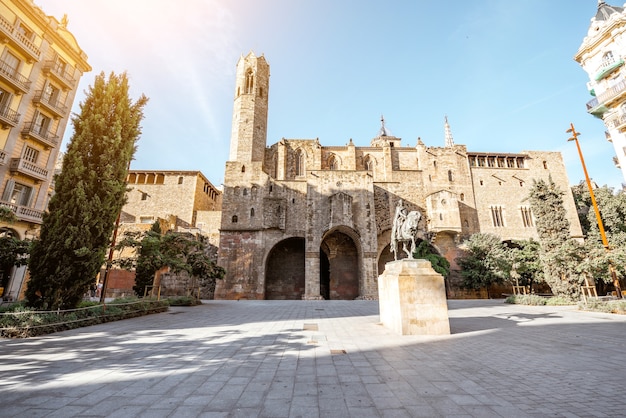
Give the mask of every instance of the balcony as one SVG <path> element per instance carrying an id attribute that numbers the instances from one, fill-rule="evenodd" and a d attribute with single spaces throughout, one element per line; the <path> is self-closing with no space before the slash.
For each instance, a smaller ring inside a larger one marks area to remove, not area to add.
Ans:
<path id="1" fill-rule="evenodd" d="M 620 59 L 616 61 L 612 60 L 608 61 L 602 64 L 601 68 L 599 69 L 598 74 L 594 77 L 595 81 L 601 80 L 613 72 L 624 64 L 624 60 Z"/>
<path id="2" fill-rule="evenodd" d="M 608 106 L 617 100 L 624 97 L 626 93 L 626 80 L 623 80 L 610 88 L 587 103 L 587 112 L 599 118 L 608 110 Z"/>
<path id="3" fill-rule="evenodd" d="M 48 177 L 48 169 L 37 165 L 22 158 L 12 158 L 10 164 L 10 171 L 19 173 L 30 177 L 36 180 L 45 181 Z"/>
<path id="4" fill-rule="evenodd" d="M 40 54 L 39 48 L 35 46 L 33 42 L 27 38 L 19 31 L 17 27 L 10 22 L 3 16 L 0 15 L 0 33 L 4 34 L 5 37 L 13 48 L 17 49 L 20 53 L 29 58 L 29 62 L 33 62 L 39 60 Z"/>
<path id="5" fill-rule="evenodd" d="M 10 127 L 15 127 L 19 121 L 20 115 L 15 111 L 6 107 L 0 109 L 0 124 L 4 130 Z"/>
<path id="6" fill-rule="evenodd" d="M 49 60 L 44 63 L 43 72 L 50 76 L 51 78 L 62 86 L 63 90 L 70 90 L 74 88 L 75 82 L 73 75 L 73 71 L 66 70 L 64 65 L 55 60 Z"/>
<path id="7" fill-rule="evenodd" d="M 26 93 L 30 90 L 31 85 L 31 81 L 26 77 L 21 74 L 5 62 L 0 59 L 0 79 L 3 80 L 11 86 L 15 90 L 15 94 L 19 94 Z"/>
<path id="8" fill-rule="evenodd" d="M 42 224 L 42 220 L 44 212 L 39 210 L 34 209 L 19 205 L 16 205 L 8 202 L 0 201 L 0 206 L 7 207 L 12 210 L 20 221 L 25 221 L 37 224 Z"/>
<path id="9" fill-rule="evenodd" d="M 5 151 L 1 150 L 0 151 L 0 165 L 5 165 L 7 161 L 7 153 Z"/>
<path id="10" fill-rule="evenodd" d="M 53 114 L 56 119 L 64 117 L 67 113 L 67 107 L 62 103 L 60 103 L 60 100 L 47 97 L 42 90 L 38 90 L 33 98 L 33 102 L 43 107 L 51 113 Z"/>
<path id="11" fill-rule="evenodd" d="M 58 146 L 58 136 L 53 134 L 50 132 L 37 126 L 33 120 L 25 125 L 22 131 L 22 136 L 31 138 L 41 143 L 46 147 L 53 148 Z"/>

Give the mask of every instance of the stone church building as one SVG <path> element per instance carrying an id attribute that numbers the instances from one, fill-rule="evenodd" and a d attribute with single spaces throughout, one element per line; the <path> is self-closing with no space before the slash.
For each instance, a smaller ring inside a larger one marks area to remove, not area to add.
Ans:
<path id="1" fill-rule="evenodd" d="M 454 143 L 447 120 L 444 126 L 444 146 L 428 146 L 419 139 L 415 145 L 403 144 L 401 139 L 390 134 L 382 121 L 380 130 L 367 147 L 357 147 L 350 141 L 346 146 L 324 146 L 316 139 L 284 139 L 267 146 L 267 123 L 270 68 L 265 58 L 251 53 L 241 57 L 237 65 L 230 151 L 225 170 L 218 261 L 226 270 L 226 277 L 217 283 L 215 299 L 377 299 L 377 278 L 383 271 L 386 263 L 394 258 L 389 249 L 394 212 L 400 198 L 407 209 L 421 211 L 420 238 L 430 241 L 433 247 L 451 263 L 450 288 L 460 277 L 455 260 L 461 253 L 460 242 L 477 232 L 498 234 L 503 240 L 538 238 L 533 215 L 526 198 L 535 179 L 551 179 L 565 192 L 564 201 L 574 238 L 582 234 L 562 157 L 559 152 L 523 151 L 517 153 L 475 152 Z"/>

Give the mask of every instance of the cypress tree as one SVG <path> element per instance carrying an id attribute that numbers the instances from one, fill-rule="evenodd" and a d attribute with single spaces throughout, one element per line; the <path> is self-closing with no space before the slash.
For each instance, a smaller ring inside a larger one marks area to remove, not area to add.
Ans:
<path id="1" fill-rule="evenodd" d="M 29 264 L 31 278 L 28 284 L 26 295 L 29 305 L 48 309 L 73 308 L 79 303 L 105 261 L 106 250 L 110 242 L 116 219 L 125 202 L 127 170 L 136 148 L 135 144 L 141 133 L 140 123 L 143 118 L 143 108 L 148 100 L 143 94 L 134 104 L 129 97 L 129 87 L 126 72 L 119 75 L 111 73 L 107 80 L 103 72 L 95 78 L 94 85 L 89 87 L 86 98 L 80 105 L 80 114 L 72 116 L 73 131 L 63 162 L 62 171 L 55 180 L 55 194 L 50 200 L 48 212 L 44 215 L 40 238 L 34 243 Z"/>
<path id="2" fill-rule="evenodd" d="M 534 180 L 528 199 L 536 219 L 536 227 L 541 245 L 540 258 L 544 271 L 544 279 L 555 295 L 571 298 L 576 298 L 579 294 L 579 285 L 584 278 L 578 268 L 585 256 L 581 246 L 570 238 L 570 225 L 563 202 L 563 193 L 550 177 L 548 181 L 540 180 Z"/>

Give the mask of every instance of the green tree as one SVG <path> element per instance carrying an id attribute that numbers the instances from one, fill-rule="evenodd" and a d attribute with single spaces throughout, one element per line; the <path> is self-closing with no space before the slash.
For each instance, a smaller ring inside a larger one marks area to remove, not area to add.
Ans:
<path id="1" fill-rule="evenodd" d="M 432 247 L 427 241 L 421 241 L 416 248 L 412 256 L 416 259 L 425 259 L 430 262 L 432 267 L 436 272 L 440 274 L 445 278 L 449 276 L 450 270 L 450 264 L 446 258 L 439 255 Z"/>
<path id="2" fill-rule="evenodd" d="M 202 236 L 196 237 L 187 233 L 168 232 L 162 235 L 157 221 L 150 230 L 142 236 L 135 234 L 129 234 L 120 241 L 117 249 L 128 248 L 134 248 L 135 252 L 134 256 L 117 261 L 123 268 L 134 269 L 136 274 L 134 289 L 138 296 L 143 296 L 146 286 L 152 286 L 156 271 L 164 267 L 168 267 L 174 272 L 186 272 L 200 281 L 200 286 L 211 291 L 215 288 L 215 279 L 224 277 L 224 270 L 216 264 L 210 253 L 210 246 Z"/>
<path id="3" fill-rule="evenodd" d="M 513 241 L 509 247 L 509 252 L 512 270 L 512 276 L 518 280 L 520 286 L 530 286 L 531 290 L 534 283 L 543 282 L 543 268 L 540 259 L 540 252 L 541 246 L 538 241 L 532 239 L 528 240 L 519 240 Z"/>
<path id="4" fill-rule="evenodd" d="M 127 74 L 116 75 L 111 73 L 107 80 L 102 72 L 95 79 L 94 85 L 88 89 L 87 96 L 80 106 L 80 113 L 72 118 L 73 133 L 63 160 L 62 172 L 56 177 L 55 194 L 49 202 L 49 211 L 44 215 L 40 239 L 34 242 L 29 265 L 31 275 L 26 294 L 28 303 L 33 306 L 51 309 L 75 307 L 80 301 L 104 263 L 106 250 L 110 242 L 115 222 L 125 201 L 127 169 L 134 153 L 141 131 L 140 124 L 147 99 L 143 94 L 134 104 L 130 99 Z"/>
<path id="5" fill-rule="evenodd" d="M 500 283 L 510 276 L 511 265 L 507 249 L 499 237 L 493 234 L 483 233 L 472 234 L 469 239 L 463 242 L 463 246 L 466 248 L 465 255 L 456 259 L 457 263 L 461 268 L 461 274 L 463 278 L 461 285 L 462 287 L 472 289 L 488 288 L 493 283 Z"/>
<path id="6" fill-rule="evenodd" d="M 611 283 L 612 279 L 608 269 L 609 259 L 614 266 L 619 277 L 623 279 L 626 275 L 626 226 L 626 193 L 622 191 L 618 193 L 614 193 L 613 189 L 606 186 L 594 188 L 594 194 L 601 216 L 606 236 L 610 249 L 610 254 L 604 248 L 595 212 L 591 201 L 591 197 L 586 183 L 582 182 L 572 188 L 574 197 L 577 207 L 579 219 L 586 239 L 585 244 L 588 256 L 585 262 L 592 277 L 601 279 L 605 283 Z"/>
<path id="7" fill-rule="evenodd" d="M 584 279 L 584 275 L 579 271 L 579 266 L 585 257 L 583 247 L 570 238 L 570 225 L 563 202 L 563 193 L 550 177 L 547 182 L 543 180 L 534 180 L 528 199 L 536 220 L 536 226 L 541 245 L 540 260 L 543 266 L 544 280 L 550 287 L 553 294 L 574 299 L 578 298 L 580 291 L 580 285 Z"/>
<path id="8" fill-rule="evenodd" d="M 30 252 L 31 240 L 21 240 L 10 235 L 4 235 L 0 237 L 0 276 L 2 279 L 0 283 L 0 287 L 6 288 L 9 283 L 9 275 L 13 267 L 19 267 L 27 264 Z"/>

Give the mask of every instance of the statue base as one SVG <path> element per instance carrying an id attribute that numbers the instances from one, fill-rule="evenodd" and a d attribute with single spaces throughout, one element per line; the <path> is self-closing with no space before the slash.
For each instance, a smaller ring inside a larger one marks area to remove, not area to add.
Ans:
<path id="1" fill-rule="evenodd" d="M 387 263 L 383 274 L 378 278 L 380 318 L 383 325 L 401 335 L 449 335 L 450 331 L 444 278 L 432 269 L 431 263 L 426 260 L 404 259 Z"/>

